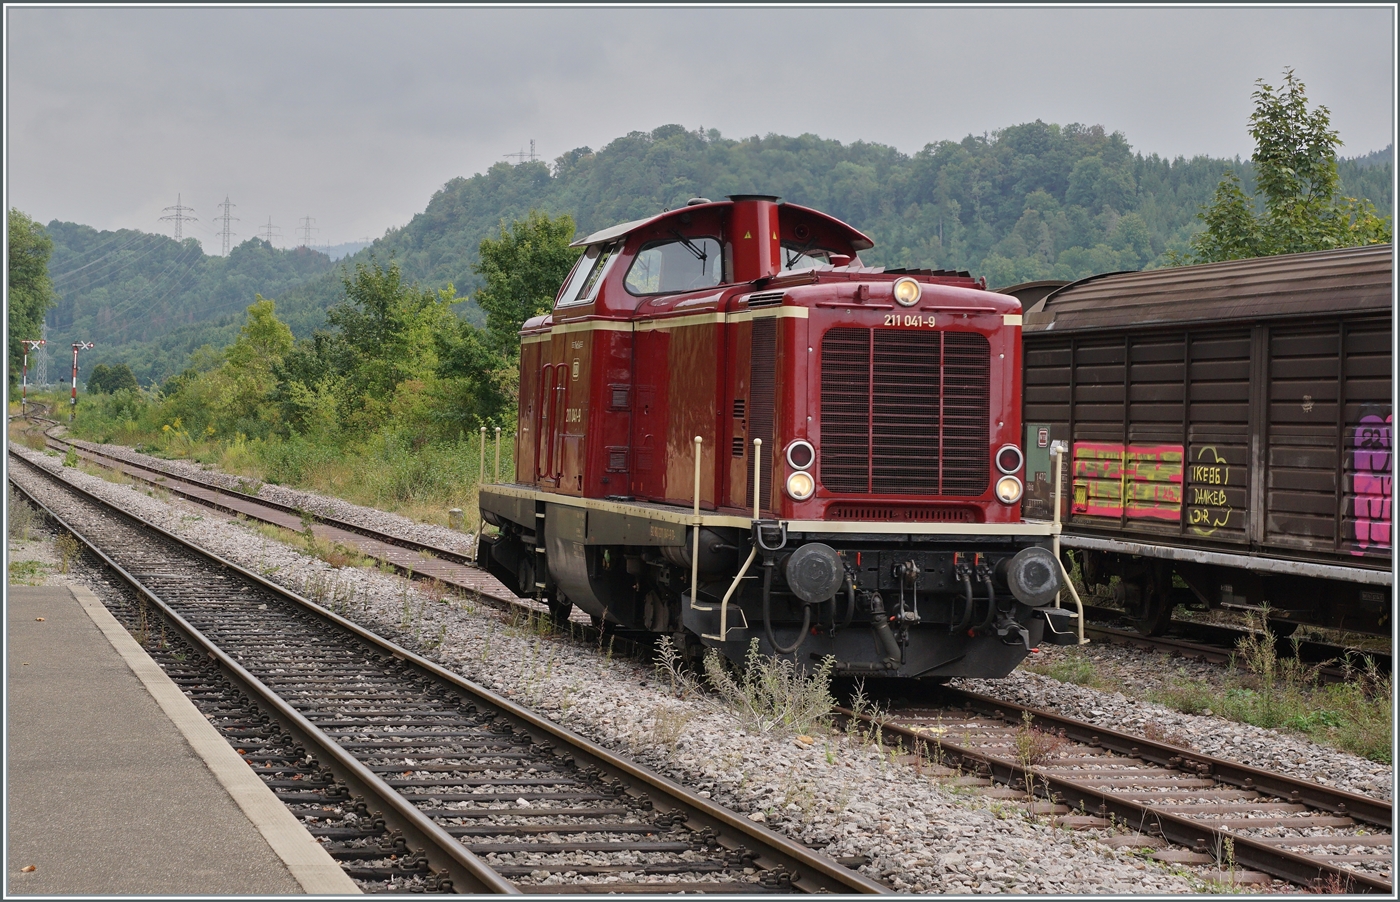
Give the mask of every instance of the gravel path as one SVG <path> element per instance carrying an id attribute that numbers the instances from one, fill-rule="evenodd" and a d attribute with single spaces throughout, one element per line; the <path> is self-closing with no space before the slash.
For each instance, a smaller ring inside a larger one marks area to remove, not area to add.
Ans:
<path id="1" fill-rule="evenodd" d="M 370 570 L 336 569 L 252 532 L 248 526 L 183 502 L 165 503 L 129 488 L 69 470 L 70 479 L 136 509 L 142 516 L 328 606 L 613 749 L 617 749 L 732 808 L 836 856 L 869 856 L 864 872 L 906 892 L 1074 894 L 1181 893 L 1211 889 L 1188 869 L 1165 865 L 1098 843 L 1105 831 L 1068 831 L 1038 822 L 1016 806 L 920 774 L 858 741 L 834 734 L 809 737 L 745 733 L 734 717 L 704 697 L 677 698 L 647 667 L 561 637 L 540 633 L 468 598 L 432 598 L 396 577 Z M 1020 671 L 1001 683 L 967 681 L 976 688 L 1018 701 L 1053 705 L 1077 717 L 1134 728 L 1149 716 L 1200 739 L 1199 748 L 1265 766 L 1298 757 L 1289 770 L 1312 777 L 1356 771 L 1355 779 L 1376 792 L 1389 787 L 1389 770 L 1338 752 L 1213 718 L 1152 711 L 1118 693 L 1088 690 Z M 381 529 L 400 519 L 340 502 L 323 501 Z M 60 459 L 21 451 L 56 471 Z"/>

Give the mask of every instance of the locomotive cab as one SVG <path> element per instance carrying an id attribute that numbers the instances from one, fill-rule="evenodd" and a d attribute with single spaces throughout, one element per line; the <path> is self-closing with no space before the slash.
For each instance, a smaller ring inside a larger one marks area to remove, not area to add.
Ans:
<path id="1" fill-rule="evenodd" d="M 989 292 L 965 272 L 866 268 L 858 256 L 874 243 L 834 217 L 770 197 L 746 195 L 715 203 L 699 199 L 680 209 L 606 229 L 575 242 L 585 250 L 546 314 L 523 327 L 514 480 L 480 490 L 483 517 L 500 531 L 479 543 L 481 562 L 519 595 L 538 597 L 560 615 L 573 605 L 624 628 L 675 634 L 742 660 L 754 638 L 764 653 L 790 656 L 804 665 L 831 654 L 838 672 L 934 677 L 1004 675 L 1049 632 L 1058 641 L 1074 641 L 1072 617 L 1053 605 L 1063 574 L 1049 549 L 1050 527 L 1021 521 L 1019 301 Z"/>

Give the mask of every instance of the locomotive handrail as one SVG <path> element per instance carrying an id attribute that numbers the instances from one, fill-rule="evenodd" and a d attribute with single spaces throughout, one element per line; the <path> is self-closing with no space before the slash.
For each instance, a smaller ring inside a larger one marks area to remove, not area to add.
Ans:
<path id="1" fill-rule="evenodd" d="M 760 538 L 754 533 L 754 543 L 748 556 L 723 597 L 720 608 L 720 628 L 718 636 L 702 636 L 706 638 L 716 638 L 722 642 L 727 641 L 727 612 L 729 601 L 755 559 L 759 550 Z M 754 515 L 752 523 L 756 524 L 760 521 L 761 505 L 761 456 L 762 438 L 754 438 Z"/>
<path id="2" fill-rule="evenodd" d="M 693 516 L 694 520 L 691 577 L 691 608 L 695 610 L 698 586 L 698 564 L 701 526 L 700 509 L 701 457 L 703 437 L 697 434 L 694 438 L 694 483 Z"/>
<path id="3" fill-rule="evenodd" d="M 1083 645 L 1089 642 L 1085 635 L 1085 616 L 1083 603 L 1077 593 L 1069 574 L 1065 569 L 1060 554 L 1060 538 L 1062 527 L 1060 519 L 1063 486 L 1062 481 L 1063 456 L 1067 449 L 1066 444 L 1060 440 L 1052 443 L 1050 452 L 1055 461 L 1055 493 L 1052 529 L 1054 558 L 1063 576 L 1063 583 L 1069 590 L 1078 610 L 1078 644 Z M 1056 593 L 1055 607 L 1060 608 L 1060 594 Z"/>

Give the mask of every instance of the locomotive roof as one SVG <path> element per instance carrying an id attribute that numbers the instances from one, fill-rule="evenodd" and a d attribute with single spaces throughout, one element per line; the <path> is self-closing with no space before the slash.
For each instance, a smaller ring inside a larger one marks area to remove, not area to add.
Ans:
<path id="1" fill-rule="evenodd" d="M 574 241 L 570 246 L 577 247 L 593 245 L 625 236 L 639 229 L 669 217 L 678 217 L 686 213 L 702 210 L 733 206 L 733 200 L 727 200 L 681 207 L 644 218 L 615 225 Z M 801 218 L 819 221 L 845 234 L 854 250 L 859 251 L 874 248 L 874 242 L 864 234 L 838 219 L 816 210 L 791 203 L 778 203 L 780 210 L 796 212 Z"/>
<path id="2" fill-rule="evenodd" d="M 1251 321 L 1309 315 L 1391 311 L 1393 302 L 1393 245 L 1387 244 L 1125 273 L 1092 276 L 1058 287 L 1026 311 L 1024 332 L 1074 331 L 1199 322 Z"/>

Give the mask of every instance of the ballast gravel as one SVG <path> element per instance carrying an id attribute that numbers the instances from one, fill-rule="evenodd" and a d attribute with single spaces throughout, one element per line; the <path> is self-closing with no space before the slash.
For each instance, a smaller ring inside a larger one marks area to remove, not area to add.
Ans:
<path id="1" fill-rule="evenodd" d="M 65 477 L 155 523 L 300 593 L 614 750 L 622 751 L 696 791 L 834 857 L 867 857 L 861 871 L 903 892 L 1071 894 L 1187 893 L 1209 888 L 1189 871 L 1102 844 L 1109 831 L 1070 831 L 1031 817 L 1021 806 L 918 773 L 857 738 L 825 733 L 813 736 L 745 733 L 736 718 L 705 697 L 673 695 L 670 684 L 648 668 L 572 639 L 537 630 L 471 598 L 436 597 L 378 570 L 335 568 L 254 532 L 249 526 L 176 499 L 166 503 L 134 489 L 69 469 Z M 1212 717 L 1188 717 L 1163 710 L 1151 715 L 1212 739 L 1250 763 L 1279 766 L 1300 751 L 1289 772 L 1318 776 L 1310 762 L 1331 762 L 1330 777 L 1350 771 L 1367 774 L 1351 782 L 1389 786 L 1370 762 Z M 1140 726 L 1147 713 L 1140 702 L 1019 672 L 1007 681 L 976 681 L 976 689 L 1049 706 L 1108 725 Z M 401 518 L 355 507 L 356 522 L 390 531 Z M 20 448 L 20 453 L 53 471 L 61 469 L 60 459 Z M 318 499 L 341 517 L 353 507 L 337 500 Z M 308 510 L 314 496 L 296 492 Z"/>

